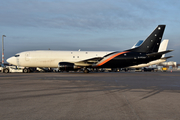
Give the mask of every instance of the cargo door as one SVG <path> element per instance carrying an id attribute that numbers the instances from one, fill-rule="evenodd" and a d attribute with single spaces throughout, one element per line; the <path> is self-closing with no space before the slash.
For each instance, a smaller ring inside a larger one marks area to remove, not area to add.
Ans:
<path id="1" fill-rule="evenodd" d="M 30 53 L 25 53 L 25 60 L 28 61 L 30 60 Z"/>

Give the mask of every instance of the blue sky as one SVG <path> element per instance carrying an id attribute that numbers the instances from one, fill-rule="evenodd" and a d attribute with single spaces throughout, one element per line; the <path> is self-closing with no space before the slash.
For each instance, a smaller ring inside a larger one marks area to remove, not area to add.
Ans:
<path id="1" fill-rule="evenodd" d="M 46 50 L 50 48 L 52 50 L 75 50 L 106 51 L 112 51 L 116 50 L 121 51 L 131 48 L 138 40 L 143 40 L 160 24 L 167 24 L 164 34 L 163 39 L 170 39 L 168 49 L 173 49 L 175 50 L 167 55 L 173 55 L 175 56 L 167 61 L 176 61 L 180 64 L 180 57 L 179 53 L 180 49 L 180 18 L 179 14 L 180 10 L 180 0 L 106 0 L 3 0 L 0 5 L 0 35 L 6 35 L 5 40 L 5 59 L 10 57 L 19 52 L 31 50 Z M 0 53 L 2 48 L 0 43 Z"/>

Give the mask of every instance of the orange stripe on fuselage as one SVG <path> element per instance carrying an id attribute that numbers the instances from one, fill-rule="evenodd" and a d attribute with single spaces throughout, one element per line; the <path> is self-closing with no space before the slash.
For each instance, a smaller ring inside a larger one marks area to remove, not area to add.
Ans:
<path id="1" fill-rule="evenodd" d="M 119 55 L 130 52 L 128 51 L 124 51 L 126 52 L 121 52 L 114 55 L 110 57 L 104 61 L 98 64 L 96 67 L 101 66 L 111 60 Z"/>

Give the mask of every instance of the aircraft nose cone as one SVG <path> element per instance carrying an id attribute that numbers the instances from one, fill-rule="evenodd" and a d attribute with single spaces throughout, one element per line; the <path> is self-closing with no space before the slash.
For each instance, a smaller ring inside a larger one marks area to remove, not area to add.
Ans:
<path id="1" fill-rule="evenodd" d="M 15 60 L 14 62 L 14 57 L 11 57 L 6 60 L 6 61 L 11 64 L 14 64 Z"/>

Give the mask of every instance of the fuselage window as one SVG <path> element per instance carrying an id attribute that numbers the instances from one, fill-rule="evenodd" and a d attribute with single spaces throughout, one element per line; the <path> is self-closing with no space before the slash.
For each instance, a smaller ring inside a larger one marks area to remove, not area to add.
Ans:
<path id="1" fill-rule="evenodd" d="M 72 57 L 75 58 L 75 56 Z"/>
<path id="2" fill-rule="evenodd" d="M 19 57 L 21 55 L 15 55 L 15 57 Z"/>

